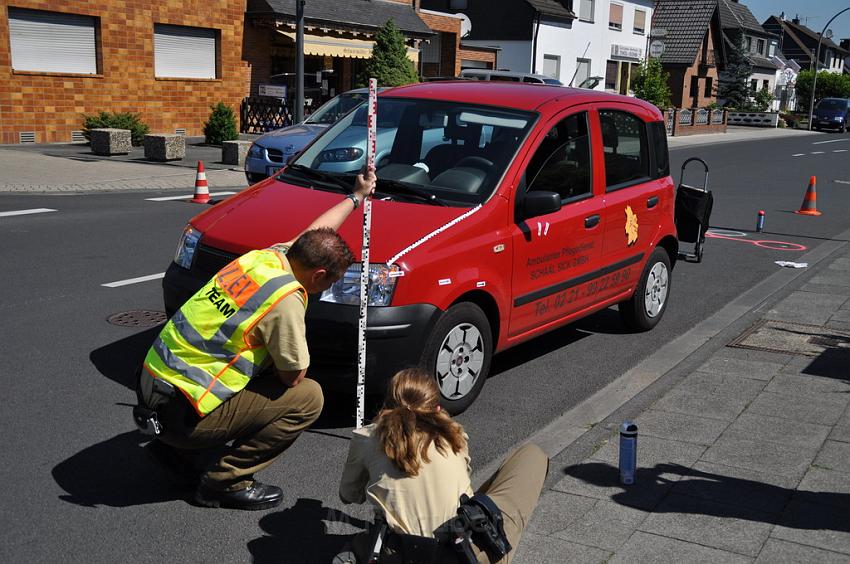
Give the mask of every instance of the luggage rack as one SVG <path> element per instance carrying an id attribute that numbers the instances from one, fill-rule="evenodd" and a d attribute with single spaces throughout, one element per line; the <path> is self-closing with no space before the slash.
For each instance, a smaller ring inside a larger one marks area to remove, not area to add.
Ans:
<path id="1" fill-rule="evenodd" d="M 678 256 L 685 261 L 698 263 L 702 261 L 706 233 L 709 227 L 709 222 L 713 204 L 713 196 L 708 187 L 709 166 L 703 160 L 697 157 L 691 157 L 682 164 L 679 184 L 677 190 L 675 204 L 675 221 L 680 242 L 694 243 L 693 252 L 679 251 Z M 705 175 L 702 187 L 689 185 L 684 183 L 686 167 L 693 162 L 701 163 L 704 168 Z"/>

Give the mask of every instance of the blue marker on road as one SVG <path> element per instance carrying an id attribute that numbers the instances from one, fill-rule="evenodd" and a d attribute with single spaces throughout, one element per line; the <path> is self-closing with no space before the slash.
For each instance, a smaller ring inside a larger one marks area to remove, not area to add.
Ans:
<path id="1" fill-rule="evenodd" d="M 623 485 L 630 485 L 634 484 L 635 478 L 638 425 L 632 421 L 625 421 L 620 428 L 619 457 L 619 466 L 620 480 Z"/>

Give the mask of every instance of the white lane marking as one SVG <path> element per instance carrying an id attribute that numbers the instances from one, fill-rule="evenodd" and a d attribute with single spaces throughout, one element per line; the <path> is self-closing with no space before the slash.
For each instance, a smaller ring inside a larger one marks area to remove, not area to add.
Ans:
<path id="1" fill-rule="evenodd" d="M 171 196 L 167 197 L 147 198 L 146 201 L 165 201 L 187 199 L 192 199 L 194 196 L 194 194 L 188 194 L 190 195 Z M 223 191 L 221 192 L 213 192 L 209 194 L 212 198 L 214 196 L 218 196 L 231 195 L 237 193 L 233 191 Z"/>
<path id="2" fill-rule="evenodd" d="M 849 151 L 846 149 L 840 149 L 838 150 L 834 150 L 831 152 L 836 153 L 841 153 Z"/>
<path id="3" fill-rule="evenodd" d="M 818 142 L 814 142 L 813 145 L 825 144 L 830 143 L 841 142 L 850 141 L 850 139 L 839 139 L 823 141 Z"/>
<path id="4" fill-rule="evenodd" d="M 824 154 L 826 153 L 823 151 L 815 151 L 810 153 L 813 155 Z"/>
<path id="5" fill-rule="evenodd" d="M 163 273 L 159 273 L 140 277 L 107 283 L 102 284 L 102 286 L 112 288 L 124 286 L 163 278 L 165 274 L 163 271 Z"/>
<path id="6" fill-rule="evenodd" d="M 850 184 L 850 181 L 842 180 L 835 180 L 836 183 L 845 184 Z"/>
<path id="7" fill-rule="evenodd" d="M 14 211 L 0 212 L 0 217 L 24 215 L 41 213 L 54 212 L 58 210 L 46 208 L 35 208 L 33 209 L 18 210 Z"/>
<path id="8" fill-rule="evenodd" d="M 805 155 L 805 153 L 800 153 L 796 154 L 791 155 L 794 157 L 806 156 Z"/>

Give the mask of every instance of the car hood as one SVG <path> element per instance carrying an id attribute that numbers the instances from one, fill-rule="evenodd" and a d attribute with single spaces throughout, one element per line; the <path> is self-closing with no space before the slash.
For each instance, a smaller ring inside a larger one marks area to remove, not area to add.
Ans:
<path id="1" fill-rule="evenodd" d="M 254 141 L 263 147 L 284 150 L 288 145 L 293 145 L 295 151 L 299 150 L 305 146 L 329 126 L 322 124 L 315 124 L 303 123 L 268 132 Z"/>
<path id="2" fill-rule="evenodd" d="M 342 199 L 343 194 L 290 185 L 274 179 L 269 179 L 195 217 L 191 222 L 203 234 L 201 244 L 236 254 L 241 254 L 251 249 L 264 248 L 276 243 L 292 240 L 317 217 Z M 426 204 L 373 200 L 372 211 L 370 261 L 385 262 L 411 244 L 466 212 L 467 208 L 437 206 Z M 362 242 L 362 211 L 358 209 L 348 217 L 339 230 L 359 261 Z"/>

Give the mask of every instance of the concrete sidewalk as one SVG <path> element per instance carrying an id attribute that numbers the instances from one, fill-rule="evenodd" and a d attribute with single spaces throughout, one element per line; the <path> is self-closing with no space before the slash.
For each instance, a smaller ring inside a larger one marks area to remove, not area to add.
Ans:
<path id="1" fill-rule="evenodd" d="M 797 137 L 817 135 L 828 135 L 821 132 L 787 128 L 767 128 L 740 126 L 728 126 L 726 133 L 703 134 L 684 136 L 668 137 L 668 144 L 670 149 L 689 147 L 695 146 L 758 140 L 769 140 L 778 138 Z"/>
<path id="2" fill-rule="evenodd" d="M 772 304 L 770 298 L 705 344 L 656 383 L 664 391 L 647 402 L 639 395 L 587 432 L 585 444 L 566 448 L 553 458 L 546 488 L 514 561 L 526 563 L 599 562 L 743 562 L 850 562 L 850 299 L 850 247 L 838 236 L 834 251 L 795 281 L 793 292 Z M 639 426 L 637 479 L 631 487 L 618 484 L 618 424 L 625 418 L 635 418 Z"/>

